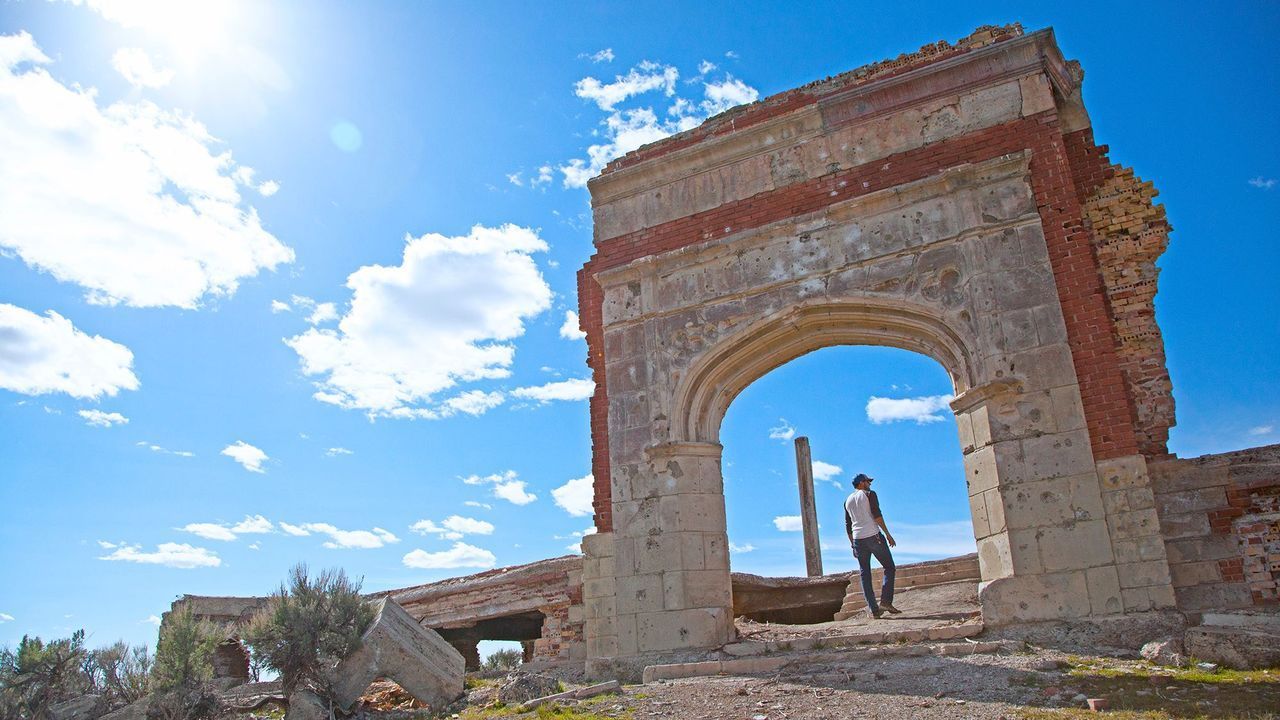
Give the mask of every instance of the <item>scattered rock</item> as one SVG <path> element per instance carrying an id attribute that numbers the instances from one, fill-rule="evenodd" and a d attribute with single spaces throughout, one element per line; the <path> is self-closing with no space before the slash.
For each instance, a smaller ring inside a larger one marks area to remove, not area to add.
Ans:
<path id="1" fill-rule="evenodd" d="M 1055 672 L 1069 667 L 1069 663 L 1061 660 L 1049 658 L 1038 660 L 1032 664 L 1032 669 L 1043 672 Z"/>
<path id="2" fill-rule="evenodd" d="M 1155 664 L 1171 667 L 1184 667 L 1187 663 L 1187 659 L 1184 653 L 1182 641 L 1172 637 L 1168 637 L 1149 642 L 1142 646 L 1140 653 L 1143 658 Z"/>
<path id="3" fill-rule="evenodd" d="M 1196 664 L 1196 668 L 1202 671 L 1207 672 L 1216 672 L 1219 670 L 1219 666 L 1217 664 L 1209 662 L 1200 662 Z"/>
<path id="4" fill-rule="evenodd" d="M 510 674 L 498 688 L 497 693 L 498 702 L 508 705 L 515 705 L 556 693 L 560 688 L 559 681 L 552 677 L 536 673 L 516 672 Z"/>
<path id="5" fill-rule="evenodd" d="M 1087 701 L 1089 709 L 1095 712 L 1099 712 L 1107 710 L 1109 707 L 1109 701 L 1105 698 L 1089 698 Z"/>
<path id="6" fill-rule="evenodd" d="M 152 698 L 146 697 L 102 716 L 98 720 L 146 720 L 151 699 Z"/>
<path id="7" fill-rule="evenodd" d="M 330 716 L 329 704 L 315 693 L 308 690 L 297 690 L 289 696 L 287 711 L 285 715 L 285 720 L 329 720 Z"/>
<path id="8" fill-rule="evenodd" d="M 92 720 L 102 715 L 107 708 L 103 695 L 89 694 L 54 704 L 49 709 L 49 714 L 52 720 Z"/>
<path id="9" fill-rule="evenodd" d="M 1184 639 L 1186 651 L 1189 655 L 1236 669 L 1259 669 L 1280 665 L 1280 634 L 1256 628 L 1212 626 L 1189 628 Z"/>

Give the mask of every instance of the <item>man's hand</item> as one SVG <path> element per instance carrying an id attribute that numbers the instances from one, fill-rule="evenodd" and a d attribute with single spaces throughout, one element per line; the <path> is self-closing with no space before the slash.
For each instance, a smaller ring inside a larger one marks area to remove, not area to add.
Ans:
<path id="1" fill-rule="evenodd" d="M 886 531 L 886 536 L 887 542 L 890 547 L 895 547 L 896 543 L 892 535 Z"/>

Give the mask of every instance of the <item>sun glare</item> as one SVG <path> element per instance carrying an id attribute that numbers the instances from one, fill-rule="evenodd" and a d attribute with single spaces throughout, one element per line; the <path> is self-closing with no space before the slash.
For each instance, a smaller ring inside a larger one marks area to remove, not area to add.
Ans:
<path id="1" fill-rule="evenodd" d="M 191 56 L 226 43 L 233 23 L 240 15 L 238 4 L 224 0 L 89 0 L 89 4 L 99 11 L 104 17 L 128 28 L 138 28 L 166 44 L 171 51 L 180 55 Z"/>

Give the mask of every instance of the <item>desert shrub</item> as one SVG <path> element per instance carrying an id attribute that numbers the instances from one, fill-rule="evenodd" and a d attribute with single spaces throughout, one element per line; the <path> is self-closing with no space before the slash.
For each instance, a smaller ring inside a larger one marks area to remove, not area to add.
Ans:
<path id="1" fill-rule="evenodd" d="M 349 580 L 342 570 L 326 570 L 311 579 L 306 564 L 293 567 L 288 581 L 250 621 L 242 636 L 256 663 L 279 674 L 287 693 L 306 683 L 325 693 L 331 687 L 325 671 L 360 647 L 360 638 L 372 620 L 374 611 L 360 595 L 361 582 Z"/>
<path id="2" fill-rule="evenodd" d="M 483 663 L 482 669 L 487 670 L 504 670 L 517 668 L 523 663 L 523 654 L 521 651 L 509 648 L 504 648 L 496 651 L 486 657 Z"/>
<path id="3" fill-rule="evenodd" d="M 75 697 L 88 691 L 88 684 L 81 668 L 88 655 L 83 646 L 84 630 L 78 630 L 70 638 L 54 640 L 46 644 L 40 638 L 24 636 L 15 652 L 6 648 L 0 652 L 0 716 L 6 718 L 19 717 L 40 720 L 48 717 L 49 707 L 57 702 Z"/>
<path id="4" fill-rule="evenodd" d="M 111 706 L 127 705 L 147 695 L 153 660 L 146 646 L 130 646 L 121 640 L 114 644 L 90 652 L 82 664 L 82 670 L 90 687 L 89 691 L 105 695 Z"/>
<path id="5" fill-rule="evenodd" d="M 161 691 L 192 686 L 211 679 L 213 670 L 213 654 L 223 635 L 212 623 L 198 619 L 188 610 L 170 614 L 161 628 L 152 673 L 154 688 Z"/>

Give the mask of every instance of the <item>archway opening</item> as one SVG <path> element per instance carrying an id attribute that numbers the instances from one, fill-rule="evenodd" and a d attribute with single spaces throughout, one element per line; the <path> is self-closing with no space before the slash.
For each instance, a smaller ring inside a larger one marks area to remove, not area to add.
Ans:
<path id="1" fill-rule="evenodd" d="M 842 345 L 822 348 L 794 359 L 757 378 L 732 400 L 719 429 L 735 615 L 759 622 L 806 624 L 842 619 L 862 609 L 858 567 L 846 536 L 843 507 L 855 473 L 871 475 L 889 529 L 898 544 L 893 550 L 900 598 L 949 582 L 969 583 L 943 595 L 976 612 L 977 564 L 976 545 L 958 429 L 949 404 L 954 392 L 953 377 L 934 358 L 886 346 Z M 794 439 L 807 436 L 811 448 L 823 578 L 807 578 Z M 915 596 L 925 601 L 925 590 Z"/>

